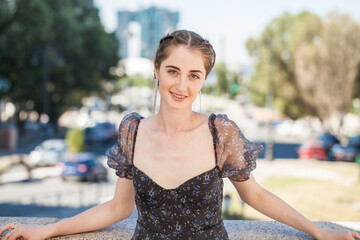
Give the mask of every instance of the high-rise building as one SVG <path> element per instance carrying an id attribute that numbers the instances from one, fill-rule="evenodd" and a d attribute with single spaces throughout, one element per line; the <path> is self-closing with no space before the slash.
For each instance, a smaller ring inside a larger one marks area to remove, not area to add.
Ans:
<path id="1" fill-rule="evenodd" d="M 172 12 L 166 9 L 154 7 L 149 8 L 133 12 L 129 11 L 118 11 L 118 24 L 116 34 L 119 41 L 119 53 L 120 58 L 127 58 L 129 55 L 129 46 L 128 41 L 133 35 L 129 27 L 129 23 L 136 22 L 140 24 L 141 28 L 141 37 L 140 56 L 146 58 L 152 59 L 153 58 L 160 39 L 166 34 L 176 29 L 179 19 L 179 11 Z"/>

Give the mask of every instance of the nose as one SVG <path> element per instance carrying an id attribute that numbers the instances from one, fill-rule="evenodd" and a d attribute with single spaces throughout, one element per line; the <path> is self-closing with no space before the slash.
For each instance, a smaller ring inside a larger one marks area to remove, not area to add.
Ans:
<path id="1" fill-rule="evenodd" d="M 177 85 L 177 89 L 180 91 L 182 91 L 186 90 L 186 76 L 182 76 L 180 75 L 178 79 Z"/>

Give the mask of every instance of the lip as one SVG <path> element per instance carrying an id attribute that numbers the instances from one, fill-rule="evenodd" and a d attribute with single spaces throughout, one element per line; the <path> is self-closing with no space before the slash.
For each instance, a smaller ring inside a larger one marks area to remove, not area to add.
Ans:
<path id="1" fill-rule="evenodd" d="M 175 93 L 174 93 L 170 91 L 172 98 L 176 101 L 180 102 L 184 101 L 187 97 L 187 96 L 181 94 Z M 181 98 L 178 97 L 173 94 L 179 95 L 177 96 L 181 96 Z"/>

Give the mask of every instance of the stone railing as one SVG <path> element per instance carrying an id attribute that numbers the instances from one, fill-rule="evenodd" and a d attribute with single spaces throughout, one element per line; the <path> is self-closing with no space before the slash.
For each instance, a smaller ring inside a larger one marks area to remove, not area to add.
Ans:
<path id="1" fill-rule="evenodd" d="M 238 220 L 225 220 L 225 226 L 231 240 L 238 240 L 242 239 L 251 240 L 256 240 L 271 239 L 276 240 L 280 239 L 283 240 L 312 239 L 312 237 L 286 225 L 278 222 L 272 221 L 239 220 Z M 51 239 L 125 239 L 130 239 L 134 230 L 136 222 L 136 219 L 132 218 L 120 222 L 104 229 L 92 232 L 53 238 Z M 0 228 L 10 222 L 14 222 L 38 225 L 43 224 L 47 224 L 59 221 L 59 219 L 53 218 L 37 218 L 15 217 L 0 217 Z M 360 222 L 314 222 L 319 226 L 325 229 L 332 230 L 347 229 L 360 232 Z"/>

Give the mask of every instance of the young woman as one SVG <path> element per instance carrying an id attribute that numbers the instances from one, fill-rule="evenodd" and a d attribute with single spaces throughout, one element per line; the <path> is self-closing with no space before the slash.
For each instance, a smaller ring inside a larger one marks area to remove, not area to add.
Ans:
<path id="1" fill-rule="evenodd" d="M 11 223 L 1 229 L 0 234 L 10 229 L 4 238 L 13 240 L 21 236 L 25 239 L 42 239 L 55 236 L 91 231 L 103 228 L 129 217 L 137 205 L 138 218 L 133 240 L 152 239 L 199 239 L 203 240 L 228 239 L 221 214 L 223 178 L 228 177 L 236 188 L 241 198 L 249 205 L 268 216 L 309 234 L 318 239 L 360 239 L 359 234 L 348 231 L 327 231 L 318 227 L 277 197 L 259 186 L 251 174 L 255 166 L 255 159 L 262 153 L 262 147 L 247 140 L 234 122 L 228 119 L 226 115 L 212 115 L 208 116 L 192 111 L 192 105 L 203 85 L 205 80 L 215 63 L 215 53 L 209 42 L 194 32 L 182 30 L 173 32 L 161 39 L 154 61 L 155 75 L 161 98 L 159 112 L 152 117 L 144 118 L 137 113 L 131 113 L 125 116 L 121 122 L 119 129 L 118 143 L 107 151 L 109 166 L 115 169 L 118 176 L 116 191 L 113 199 L 74 217 L 47 226 L 29 226 Z"/>

